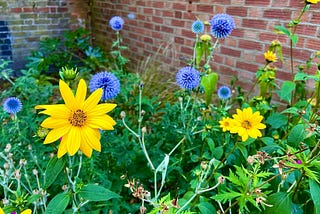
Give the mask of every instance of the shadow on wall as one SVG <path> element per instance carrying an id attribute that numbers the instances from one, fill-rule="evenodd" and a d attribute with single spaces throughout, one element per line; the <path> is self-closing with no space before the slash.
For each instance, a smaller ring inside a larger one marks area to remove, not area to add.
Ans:
<path id="1" fill-rule="evenodd" d="M 0 59 L 12 60 L 12 46 L 11 48 L 12 39 L 8 25 L 8 22 L 6 21 L 0 21 Z"/>

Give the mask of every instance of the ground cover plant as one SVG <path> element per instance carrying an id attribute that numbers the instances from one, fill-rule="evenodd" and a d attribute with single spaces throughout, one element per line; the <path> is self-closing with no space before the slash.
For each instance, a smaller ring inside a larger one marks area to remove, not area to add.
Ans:
<path id="1" fill-rule="evenodd" d="M 174 75 L 174 82 L 162 82 L 168 85 L 166 92 L 168 96 L 157 96 L 160 79 L 156 79 L 150 84 L 151 74 L 158 68 L 151 64 L 150 74 L 130 72 L 130 62 L 123 53 L 128 47 L 122 42 L 121 31 L 125 22 L 124 18 L 117 16 L 110 19 L 110 27 L 115 33 L 114 41 L 108 54 L 103 53 L 99 48 L 92 47 L 87 33 L 81 29 L 68 33 L 65 41 L 54 38 L 42 42 L 39 49 L 31 55 L 27 68 L 17 77 L 12 76 L 7 62 L 2 62 L 2 80 L 7 83 L 0 96 L 2 103 L 0 114 L 2 125 L 0 136 L 2 149 L 0 156 L 1 213 L 248 213 L 320 213 L 319 157 L 320 153 L 319 129 L 320 77 L 319 64 L 320 52 L 316 51 L 304 65 L 294 68 L 294 54 L 290 56 L 292 80 L 277 82 L 277 61 L 283 61 L 282 45 L 278 40 L 270 41 L 269 49 L 263 54 L 266 63 L 256 73 L 256 80 L 250 91 L 244 91 L 233 81 L 229 84 L 220 84 L 218 72 L 211 69 L 220 39 L 227 39 L 236 26 L 232 17 L 227 14 L 215 14 L 209 21 L 195 20 L 189 28 L 194 34 L 194 53 Z M 275 26 L 276 33 L 289 37 L 290 48 L 294 49 L 299 37 L 296 33 L 301 18 L 318 0 L 306 0 L 299 16 L 285 26 Z M 315 87 L 305 88 L 307 82 Z"/>

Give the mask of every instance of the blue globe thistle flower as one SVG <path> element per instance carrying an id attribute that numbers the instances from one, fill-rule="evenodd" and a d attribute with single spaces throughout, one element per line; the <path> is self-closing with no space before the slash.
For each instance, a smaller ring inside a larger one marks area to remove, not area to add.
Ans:
<path id="1" fill-rule="evenodd" d="M 135 14 L 133 13 L 129 13 L 127 16 L 128 18 L 132 20 L 135 19 Z"/>
<path id="2" fill-rule="evenodd" d="M 235 28 L 235 24 L 233 18 L 230 16 L 226 14 L 217 14 L 210 20 L 211 30 L 211 34 L 215 36 L 215 37 L 219 39 L 222 38 L 222 39 L 228 37 L 231 33 L 234 28 Z"/>
<path id="3" fill-rule="evenodd" d="M 105 100 L 112 99 L 117 96 L 120 91 L 120 83 L 117 77 L 113 74 L 106 71 L 104 72 L 100 72 L 92 76 L 92 77 L 89 84 L 90 92 L 92 92 L 98 89 L 98 88 L 102 88 L 103 90 L 102 98 L 100 98 L 104 101 Z"/>
<path id="4" fill-rule="evenodd" d="M 192 32 L 198 34 L 203 33 L 204 31 L 204 23 L 202 21 L 198 20 L 197 20 L 193 22 L 192 27 Z"/>
<path id="5" fill-rule="evenodd" d="M 200 75 L 198 71 L 194 68 L 190 66 L 187 66 L 180 69 L 179 70 L 176 76 L 176 80 L 178 85 L 183 89 L 186 89 L 190 90 L 195 88 L 198 87 L 198 86 L 200 82 Z"/>
<path id="6" fill-rule="evenodd" d="M 20 112 L 22 108 L 22 104 L 21 102 L 18 98 L 14 97 L 9 97 L 11 98 L 7 98 L 4 102 L 3 105 L 4 111 L 10 114 L 15 114 L 19 112 L 19 110 Z"/>
<path id="7" fill-rule="evenodd" d="M 109 22 L 110 27 L 115 31 L 119 31 L 122 30 L 124 23 L 123 17 L 122 19 L 120 16 L 115 16 L 111 18 Z"/>
<path id="8" fill-rule="evenodd" d="M 221 86 L 218 90 L 218 95 L 220 99 L 227 99 L 231 97 L 231 89 L 227 86 Z"/>

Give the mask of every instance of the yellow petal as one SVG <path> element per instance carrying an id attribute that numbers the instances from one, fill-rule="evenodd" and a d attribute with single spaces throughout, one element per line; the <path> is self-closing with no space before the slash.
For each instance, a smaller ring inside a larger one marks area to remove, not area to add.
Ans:
<path id="1" fill-rule="evenodd" d="M 87 127 L 82 129 L 83 133 L 83 137 L 84 137 L 86 142 L 89 146 L 95 150 L 100 152 L 101 150 L 100 138 L 100 134 L 99 130 Z"/>
<path id="2" fill-rule="evenodd" d="M 30 209 L 28 209 L 23 211 L 22 210 L 21 214 L 31 214 L 32 212 L 32 210 Z"/>
<path id="3" fill-rule="evenodd" d="M 79 150 L 80 146 L 82 140 L 81 131 L 79 127 L 76 127 L 72 126 L 68 135 L 67 144 L 67 150 L 70 156 L 72 156 Z"/>
<path id="4" fill-rule="evenodd" d="M 76 95 L 76 97 L 75 98 L 78 104 L 83 104 L 85 100 L 87 91 L 87 87 L 86 82 L 82 79 L 81 78 L 78 84 Z"/>
<path id="5" fill-rule="evenodd" d="M 2 208 L 0 206 L 0 214 L 5 214 Z"/>
<path id="6" fill-rule="evenodd" d="M 67 118 L 69 117 L 71 113 L 70 108 L 69 110 L 65 104 L 57 104 L 55 105 L 39 105 L 34 108 L 39 109 L 47 109 L 38 113 L 40 113 L 55 117 L 56 118 Z"/>
<path id="7" fill-rule="evenodd" d="M 58 151 L 57 157 L 59 158 L 66 154 L 67 152 L 67 147 L 68 137 L 69 135 L 67 134 L 62 137 L 62 141 L 61 141 L 59 146 Z"/>
<path id="8" fill-rule="evenodd" d="M 111 130 L 115 129 L 113 127 L 116 123 L 110 116 L 106 115 L 102 115 L 98 117 L 89 117 L 86 122 L 89 127 L 98 129 L 107 130 Z"/>
<path id="9" fill-rule="evenodd" d="M 66 126 L 54 129 L 49 132 L 45 139 L 44 144 L 48 144 L 53 142 L 57 140 L 61 137 L 65 135 L 70 130 L 71 126 L 71 125 L 67 126 Z"/>
<path id="10" fill-rule="evenodd" d="M 92 153 L 92 149 L 86 142 L 82 142 L 80 146 L 80 149 L 83 153 L 84 154 L 89 158 L 91 157 Z"/>
<path id="11" fill-rule="evenodd" d="M 50 128 L 52 129 L 61 127 L 66 126 L 68 126 L 70 124 L 67 119 L 63 119 L 50 117 L 46 119 L 41 123 L 42 128 L 43 127 L 46 128 Z"/>
<path id="12" fill-rule="evenodd" d="M 63 81 L 61 79 L 59 82 L 59 87 L 61 95 L 67 107 L 72 110 L 76 110 L 77 108 L 76 101 L 73 93 L 69 86 Z"/>
<path id="13" fill-rule="evenodd" d="M 117 105 L 115 104 L 103 103 L 105 104 L 100 104 L 95 107 L 92 109 L 91 109 L 87 112 L 86 112 L 88 116 L 93 116 L 102 115 L 107 113 L 114 109 Z"/>
<path id="14" fill-rule="evenodd" d="M 100 88 L 96 90 L 95 90 L 88 98 L 85 102 L 83 108 L 85 112 L 89 112 L 90 110 L 95 108 L 99 102 L 102 96 L 102 94 L 103 90 Z"/>

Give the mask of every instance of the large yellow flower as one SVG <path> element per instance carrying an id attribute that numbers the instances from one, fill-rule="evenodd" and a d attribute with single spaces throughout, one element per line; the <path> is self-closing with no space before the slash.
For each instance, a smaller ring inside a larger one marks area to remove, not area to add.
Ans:
<path id="1" fill-rule="evenodd" d="M 102 95 L 102 89 L 95 90 L 86 100 L 87 87 L 85 82 L 82 78 L 79 82 L 75 97 L 74 95 L 69 87 L 64 81 L 60 80 L 59 85 L 60 92 L 65 104 L 45 105 L 39 105 L 34 108 L 39 109 L 46 109 L 40 112 L 50 116 L 41 123 L 41 127 L 52 129 L 45 138 L 44 144 L 48 144 L 56 141 L 61 138 L 61 141 L 58 150 L 58 158 L 62 157 L 63 155 L 67 153 L 72 156 L 80 149 L 86 156 L 91 157 L 92 150 L 101 151 L 100 134 L 99 129 L 104 130 L 113 130 L 113 126 L 117 123 L 109 116 L 105 114 L 116 107 L 116 104 L 110 104 L 106 103 L 102 104 L 98 104 Z"/>
<path id="2" fill-rule="evenodd" d="M 258 129 L 265 129 L 266 127 L 262 122 L 263 118 L 258 111 L 253 113 L 251 108 L 246 108 L 242 111 L 239 109 L 236 110 L 237 112 L 238 113 L 233 115 L 233 120 L 232 125 L 230 128 L 230 133 L 236 133 L 240 136 L 242 137 L 242 141 L 246 141 L 249 137 L 255 138 L 263 136 L 262 135 L 261 131 Z"/>
<path id="3" fill-rule="evenodd" d="M 265 60 L 269 63 L 272 62 L 276 62 L 277 60 L 277 58 L 275 53 L 271 51 L 268 51 L 264 53 Z"/>

